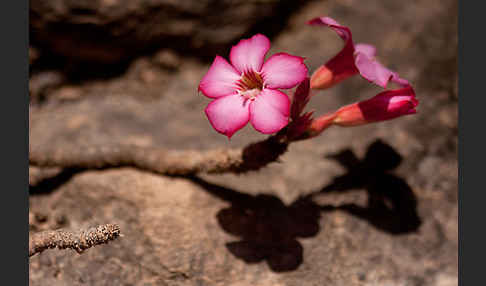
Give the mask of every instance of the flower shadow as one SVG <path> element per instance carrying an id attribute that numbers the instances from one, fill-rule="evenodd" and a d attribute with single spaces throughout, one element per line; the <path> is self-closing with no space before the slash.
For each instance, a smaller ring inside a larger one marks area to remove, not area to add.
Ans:
<path id="1" fill-rule="evenodd" d="M 417 213 L 417 200 L 412 190 L 405 180 L 391 173 L 402 161 L 402 156 L 389 145 L 380 140 L 376 140 L 368 148 L 364 159 L 360 161 L 351 150 L 347 149 L 335 154 L 326 156 L 335 160 L 348 169 L 346 174 L 334 178 L 333 182 L 310 196 L 328 195 L 338 192 L 358 191 L 365 190 L 368 196 L 367 206 L 363 207 L 353 203 L 336 206 L 324 206 L 320 208 L 324 211 L 340 210 L 367 221 L 376 228 L 394 235 L 404 234 L 417 231 L 421 224 L 421 220 Z"/>
<path id="2" fill-rule="evenodd" d="M 232 204 L 217 213 L 217 220 L 221 228 L 227 233 L 237 236 L 239 240 L 226 243 L 227 250 L 236 257 L 250 264 L 266 261 L 273 272 L 286 272 L 296 270 L 303 262 L 303 247 L 298 238 L 308 238 L 316 236 L 322 228 L 321 219 L 324 214 L 331 211 L 344 211 L 352 215 L 365 220 L 378 229 L 393 235 L 410 233 L 416 231 L 421 223 L 416 210 L 417 202 L 413 192 L 404 179 L 388 173 L 399 165 L 402 158 L 392 147 L 381 141 L 377 141 L 370 145 L 364 159 L 360 160 L 348 149 L 327 157 L 337 160 L 349 170 L 346 174 L 334 178 L 332 183 L 314 192 L 300 197 L 287 206 L 276 196 L 267 194 L 251 195 L 208 182 L 196 176 L 188 178 L 212 195 Z M 346 204 L 338 206 L 328 205 L 318 205 L 313 199 L 320 196 L 333 196 L 336 192 L 363 191 L 363 189 L 368 193 L 368 205 L 364 207 L 354 204 Z"/>
<path id="3" fill-rule="evenodd" d="M 246 194 L 224 187 L 210 183 L 194 176 L 191 180 L 199 185 L 211 194 L 231 203 L 230 207 L 220 210 L 216 215 L 219 224 L 224 231 L 240 238 L 240 240 L 227 243 L 226 247 L 230 253 L 249 264 L 256 263 L 266 260 L 270 268 L 276 272 L 294 271 L 303 261 L 303 246 L 297 241 L 298 237 L 302 238 L 315 236 L 319 231 L 320 208 L 310 200 L 299 200 L 289 205 L 285 205 L 277 196 L 262 194 L 254 196 Z"/>

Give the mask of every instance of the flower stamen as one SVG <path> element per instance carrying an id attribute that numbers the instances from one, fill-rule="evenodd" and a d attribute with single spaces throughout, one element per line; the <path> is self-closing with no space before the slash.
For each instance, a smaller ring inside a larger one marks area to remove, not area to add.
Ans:
<path id="1" fill-rule="evenodd" d="M 239 90 L 243 92 L 251 90 L 258 89 L 260 92 L 263 88 L 263 80 L 261 76 L 258 72 L 252 71 L 247 71 L 242 74 L 242 75 L 240 79 L 237 84 Z"/>

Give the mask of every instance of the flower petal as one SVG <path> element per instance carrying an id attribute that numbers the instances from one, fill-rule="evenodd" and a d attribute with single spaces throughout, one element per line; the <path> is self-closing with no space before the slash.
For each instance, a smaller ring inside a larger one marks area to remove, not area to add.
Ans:
<path id="1" fill-rule="evenodd" d="M 278 53 L 271 56 L 264 64 L 261 72 L 264 82 L 264 86 L 271 89 L 280 88 L 286 89 L 291 88 L 298 84 L 306 78 L 308 72 L 307 68 L 303 62 L 304 58 L 283 53 Z"/>
<path id="2" fill-rule="evenodd" d="M 355 64 L 361 75 L 362 76 L 369 81 L 374 83 L 386 89 L 386 87 L 390 79 L 393 77 L 394 73 L 375 60 L 370 58 L 364 54 L 361 53 L 357 53 L 355 59 Z"/>
<path id="3" fill-rule="evenodd" d="M 361 76 L 369 81 L 374 83 L 384 88 L 388 87 L 387 86 L 388 82 L 392 81 L 400 85 L 401 87 L 405 87 L 409 86 L 408 81 L 399 77 L 398 73 L 390 70 L 384 66 L 374 58 L 375 52 L 376 50 L 373 46 L 365 44 L 357 44 L 355 52 L 355 64 Z"/>
<path id="4" fill-rule="evenodd" d="M 270 43 L 269 39 L 265 36 L 261 34 L 257 34 L 249 39 L 245 39 L 241 40 L 237 45 L 232 47 L 230 54 L 230 60 L 232 64 L 239 72 L 241 74 L 247 71 L 251 71 L 260 72 L 266 54 L 270 47 Z"/>
<path id="5" fill-rule="evenodd" d="M 414 114 L 417 112 L 415 108 L 418 106 L 419 102 L 416 97 L 415 93 L 412 87 L 408 85 L 408 87 L 400 89 L 389 91 L 388 92 L 387 96 L 391 98 L 389 102 L 388 111 L 397 114 L 401 114 L 405 115 L 410 114 Z"/>
<path id="6" fill-rule="evenodd" d="M 340 25 L 338 22 L 333 19 L 329 17 L 318 17 L 320 18 L 315 18 L 307 22 L 307 24 L 312 25 L 316 25 L 327 26 L 331 28 L 346 42 L 352 41 L 352 35 L 350 30 L 348 27 Z"/>
<path id="7" fill-rule="evenodd" d="M 391 81 L 396 83 L 400 85 L 400 86 L 405 88 L 410 86 L 409 82 L 407 80 L 400 77 L 399 76 L 396 72 L 393 72 L 393 75 Z"/>
<path id="8" fill-rule="evenodd" d="M 371 58 L 375 57 L 376 53 L 376 47 L 373 47 L 375 46 L 368 44 L 360 43 L 355 45 L 355 52 L 364 54 L 370 58 Z"/>
<path id="9" fill-rule="evenodd" d="M 338 83 L 358 73 L 354 61 L 355 61 L 354 57 L 355 47 L 352 38 L 351 30 L 347 27 L 341 25 L 333 19 L 328 17 L 319 17 L 306 22 L 310 25 L 314 25 L 327 26 L 331 28 L 344 40 L 345 44 L 341 51 L 332 58 L 324 65 L 319 68 L 311 77 L 311 88 L 322 89 L 329 88 Z M 362 48 L 366 48 L 364 45 Z"/>
<path id="10" fill-rule="evenodd" d="M 290 101 L 287 95 L 277 90 L 269 89 L 263 89 L 261 92 L 250 105 L 250 121 L 254 128 L 258 131 L 265 134 L 269 134 L 277 132 L 288 124 L 289 118 Z"/>
<path id="11" fill-rule="evenodd" d="M 310 25 L 316 25 L 327 26 L 333 29 L 345 42 L 345 46 L 339 53 L 312 75 L 311 80 L 311 87 L 319 89 L 328 88 L 341 81 L 359 72 L 362 77 L 384 88 L 385 88 L 390 80 L 398 84 L 403 87 L 409 86 L 408 81 L 399 77 L 399 75 L 385 67 L 382 64 L 375 60 L 376 48 L 372 45 L 361 43 L 354 45 L 352 38 L 351 30 L 347 27 L 341 25 L 333 19 L 328 17 L 314 18 L 306 23 Z"/>
<path id="12" fill-rule="evenodd" d="M 235 132 L 244 127 L 249 120 L 249 101 L 244 99 L 241 95 L 235 93 L 235 94 L 225 96 L 214 100 L 206 107 L 205 112 L 211 124 L 215 130 L 231 138 L 231 137 Z"/>
<path id="13" fill-rule="evenodd" d="M 223 58 L 217 55 L 216 57 L 207 73 L 200 82 L 198 90 L 202 92 L 206 96 L 212 98 L 216 98 L 234 93 L 236 89 L 236 84 L 240 77 L 239 73 Z"/>

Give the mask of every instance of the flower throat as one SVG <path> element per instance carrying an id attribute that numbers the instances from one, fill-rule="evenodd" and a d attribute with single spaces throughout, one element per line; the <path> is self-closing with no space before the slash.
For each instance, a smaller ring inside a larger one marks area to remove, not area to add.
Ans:
<path id="1" fill-rule="evenodd" d="M 260 93 L 263 88 L 263 80 L 260 74 L 256 72 L 250 70 L 243 73 L 240 80 L 237 83 L 239 94 L 246 98 L 247 99 L 254 100 L 256 96 Z"/>

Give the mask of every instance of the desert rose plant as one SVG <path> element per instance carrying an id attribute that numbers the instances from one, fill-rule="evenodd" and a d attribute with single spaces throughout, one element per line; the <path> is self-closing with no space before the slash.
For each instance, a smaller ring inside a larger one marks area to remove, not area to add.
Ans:
<path id="1" fill-rule="evenodd" d="M 204 95 L 214 100 L 208 105 L 205 111 L 210 123 L 214 129 L 230 138 L 236 132 L 250 122 L 257 131 L 266 134 L 278 133 L 288 141 L 300 140 L 316 136 L 330 126 L 355 126 L 392 119 L 402 116 L 416 113 L 417 100 L 413 89 L 407 80 L 403 79 L 395 72 L 388 69 L 375 59 L 376 48 L 369 44 L 354 44 L 351 30 L 329 17 L 320 17 L 308 21 L 308 25 L 330 27 L 345 41 L 343 49 L 335 56 L 316 70 L 309 79 L 307 75 L 308 70 L 304 63 L 304 58 L 283 53 L 274 54 L 265 62 L 265 56 L 270 47 L 270 40 L 263 35 L 258 34 L 248 39 L 244 39 L 230 49 L 230 63 L 220 56 L 216 57 L 209 70 L 200 82 L 199 89 Z M 393 90 L 386 90 L 367 100 L 341 107 L 337 111 L 314 118 L 312 112 L 302 112 L 311 98 L 311 90 L 328 89 L 357 73 L 365 79 L 385 89 L 391 81 L 401 87 Z M 287 94 L 280 90 L 292 88 L 298 85 L 291 104 Z"/>
<path id="2" fill-rule="evenodd" d="M 260 34 L 242 40 L 230 50 L 229 61 L 220 56 L 216 56 L 210 68 L 200 81 L 198 89 L 205 96 L 212 100 L 205 109 L 209 122 L 216 131 L 230 138 L 249 122 L 257 131 L 271 136 L 261 141 L 249 144 L 243 148 L 204 150 L 168 150 L 164 148 L 116 144 L 108 146 L 89 146 L 73 149 L 53 149 L 29 145 L 29 163 L 34 166 L 45 167 L 58 167 L 76 169 L 94 169 L 126 166 L 130 166 L 160 174 L 181 175 L 240 173 L 258 170 L 275 161 L 286 152 L 289 144 L 295 141 L 307 139 L 317 136 L 331 126 L 349 127 L 384 121 L 415 113 L 418 103 L 414 90 L 407 80 L 401 78 L 397 73 L 386 68 L 374 58 L 376 49 L 370 44 L 354 44 L 350 29 L 328 17 L 314 18 L 307 23 L 313 26 L 332 28 L 344 41 L 344 47 L 339 53 L 321 66 L 309 77 L 303 57 L 282 53 L 273 54 L 265 62 L 265 57 L 270 47 L 270 39 Z M 313 91 L 332 87 L 357 73 L 370 82 L 385 89 L 372 98 L 344 106 L 333 112 L 317 116 L 311 111 L 305 111 L 307 103 L 312 99 Z M 297 86 L 291 100 L 286 90 Z M 399 86 L 395 89 L 389 89 L 390 82 Z"/>

